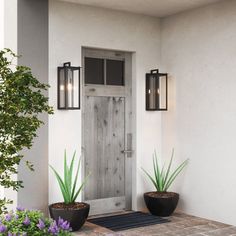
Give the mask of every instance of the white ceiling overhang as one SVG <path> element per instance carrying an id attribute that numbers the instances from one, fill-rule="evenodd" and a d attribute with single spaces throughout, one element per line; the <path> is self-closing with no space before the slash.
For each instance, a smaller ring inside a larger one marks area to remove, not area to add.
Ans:
<path id="1" fill-rule="evenodd" d="M 178 13 L 184 11 L 196 8 L 223 0 L 61 0 L 64 1 L 71 2 L 85 5 L 104 8 L 129 12 L 141 14 L 158 17 L 163 17 Z"/>

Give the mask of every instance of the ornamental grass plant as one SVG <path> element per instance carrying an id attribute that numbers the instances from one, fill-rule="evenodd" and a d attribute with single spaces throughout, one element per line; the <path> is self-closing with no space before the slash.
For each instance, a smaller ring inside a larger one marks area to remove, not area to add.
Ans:
<path id="1" fill-rule="evenodd" d="M 170 187 L 176 178 L 182 171 L 185 168 L 189 161 L 188 159 L 182 162 L 177 168 L 172 171 L 171 169 L 173 161 L 174 154 L 174 150 L 173 148 L 170 161 L 166 168 L 165 169 L 165 165 L 161 166 L 157 156 L 156 151 L 154 152 L 153 157 L 153 167 L 154 177 L 150 174 L 144 169 L 142 167 L 142 169 L 151 181 L 155 187 L 157 192 L 167 192 L 167 191 Z"/>
<path id="2" fill-rule="evenodd" d="M 74 178 L 73 177 L 73 171 L 74 169 L 76 152 L 74 152 L 72 159 L 69 165 L 67 163 L 67 155 L 65 150 L 64 157 L 64 178 L 61 176 L 59 174 L 50 164 L 50 167 L 54 173 L 60 188 L 64 201 L 65 204 L 74 204 L 78 196 L 81 192 L 87 181 L 90 174 L 86 176 L 84 180 L 78 188 L 77 189 L 77 184 L 81 163 L 81 159 L 79 159 L 76 171 Z"/>

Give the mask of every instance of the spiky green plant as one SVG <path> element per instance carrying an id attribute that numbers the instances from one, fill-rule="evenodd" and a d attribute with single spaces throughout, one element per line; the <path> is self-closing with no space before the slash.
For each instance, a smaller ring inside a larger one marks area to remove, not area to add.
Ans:
<path id="1" fill-rule="evenodd" d="M 54 168 L 50 165 L 50 167 L 53 171 L 55 175 L 57 180 L 62 194 L 64 199 L 64 203 L 67 204 L 74 204 L 78 196 L 82 190 L 86 183 L 90 174 L 87 175 L 82 183 L 77 190 L 76 190 L 79 171 L 81 163 L 81 159 L 79 159 L 77 168 L 74 180 L 73 179 L 73 172 L 75 160 L 76 152 L 74 152 L 73 157 L 71 161 L 70 166 L 68 166 L 67 161 L 66 151 L 65 150 L 64 157 L 64 181 L 62 178 Z"/>
<path id="2" fill-rule="evenodd" d="M 157 192 L 166 192 L 169 188 L 173 182 L 180 173 L 185 167 L 188 163 L 189 160 L 188 159 L 183 162 L 172 172 L 171 171 L 172 161 L 173 163 L 174 150 L 172 150 L 171 160 L 170 161 L 166 170 L 164 165 L 161 167 L 158 161 L 156 150 L 153 155 L 153 163 L 154 177 L 151 176 L 146 170 L 142 168 L 142 169 L 149 178 L 155 187 Z"/>

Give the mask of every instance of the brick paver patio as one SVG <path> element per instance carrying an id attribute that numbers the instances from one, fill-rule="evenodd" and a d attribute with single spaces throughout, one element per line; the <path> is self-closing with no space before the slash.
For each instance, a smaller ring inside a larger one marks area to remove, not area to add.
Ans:
<path id="1" fill-rule="evenodd" d="M 126 230 L 127 231 L 114 232 L 107 229 L 90 223 L 86 223 L 80 231 L 75 233 L 75 235 L 86 236 L 88 235 L 93 236 L 236 236 L 236 226 L 233 226 L 217 222 L 188 215 L 181 213 L 174 213 L 170 218 L 171 222 L 163 224 L 149 226 L 132 229 Z"/>

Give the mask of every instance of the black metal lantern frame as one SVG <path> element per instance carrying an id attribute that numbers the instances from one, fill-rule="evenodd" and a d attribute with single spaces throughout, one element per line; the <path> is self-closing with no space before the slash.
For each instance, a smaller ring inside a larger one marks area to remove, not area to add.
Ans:
<path id="1" fill-rule="evenodd" d="M 159 73 L 159 69 L 154 69 L 156 70 L 151 70 L 151 72 L 146 74 L 146 110 L 149 111 L 166 111 L 168 108 L 168 74 L 166 73 Z"/>
<path id="2" fill-rule="evenodd" d="M 63 67 L 58 67 L 58 109 L 65 110 L 71 110 L 80 109 L 80 68 L 82 67 L 77 67 L 71 66 L 71 62 L 67 62 L 63 64 Z"/>

